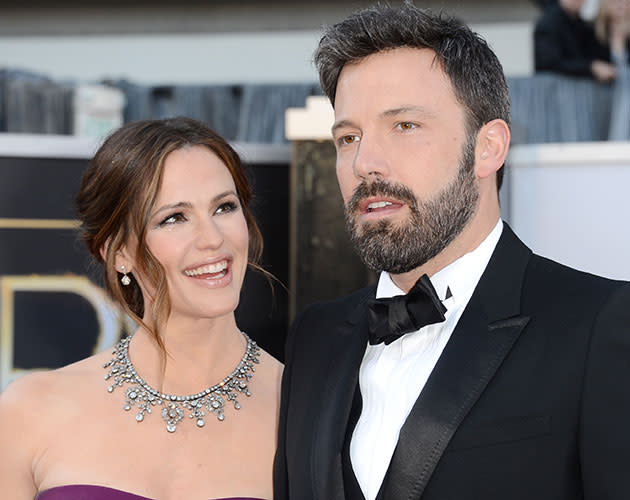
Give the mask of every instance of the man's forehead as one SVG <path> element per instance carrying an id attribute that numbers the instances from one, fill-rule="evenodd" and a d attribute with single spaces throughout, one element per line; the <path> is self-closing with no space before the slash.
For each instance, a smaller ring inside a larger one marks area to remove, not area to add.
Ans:
<path id="1" fill-rule="evenodd" d="M 390 115 L 406 111 L 427 114 L 433 113 L 433 101 L 447 98 L 456 99 L 453 87 L 449 78 L 444 71 L 433 50 L 405 47 L 376 53 L 343 67 L 337 82 L 334 105 L 336 119 L 342 119 L 348 107 L 369 107 L 373 112 Z"/>
<path id="2" fill-rule="evenodd" d="M 429 48 L 421 47 L 401 46 L 403 47 L 395 47 L 375 52 L 356 60 L 348 62 L 341 68 L 340 77 L 344 70 L 368 64 L 375 60 L 385 61 L 390 60 L 394 60 L 401 57 L 415 58 L 419 60 L 427 61 L 430 65 L 436 68 L 442 69 L 441 63 L 435 51 Z"/>
<path id="3" fill-rule="evenodd" d="M 359 60 L 345 64 L 339 74 L 337 81 L 336 95 L 339 91 L 339 87 L 347 82 L 352 86 L 359 83 L 372 85 L 401 83 L 416 81 L 425 77 L 430 74 L 434 75 L 450 85 L 450 79 L 445 72 L 441 62 L 434 50 L 423 48 L 401 47 L 371 54 Z"/>

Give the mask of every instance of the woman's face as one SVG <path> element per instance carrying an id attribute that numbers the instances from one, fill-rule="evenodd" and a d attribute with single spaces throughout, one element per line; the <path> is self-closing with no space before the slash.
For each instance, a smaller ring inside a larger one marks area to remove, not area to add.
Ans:
<path id="1" fill-rule="evenodd" d="M 146 231 L 146 245 L 165 270 L 171 304 L 171 317 L 180 316 L 195 318 L 213 318 L 232 313 L 238 305 L 240 292 L 248 261 L 248 229 L 232 176 L 223 162 L 210 150 L 201 146 L 193 146 L 171 152 L 165 160 L 162 182 Z M 153 292 L 141 275 L 137 277 L 142 289 L 146 305 Z"/>

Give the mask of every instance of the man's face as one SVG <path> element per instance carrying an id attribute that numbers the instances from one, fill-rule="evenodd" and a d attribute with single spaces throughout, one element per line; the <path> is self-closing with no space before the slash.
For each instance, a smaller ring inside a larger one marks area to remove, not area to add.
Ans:
<path id="1" fill-rule="evenodd" d="M 427 49 L 401 48 L 370 55 L 359 63 L 345 66 L 340 75 L 336 91 L 334 137 L 337 150 L 337 174 L 346 209 L 346 222 L 352 239 L 366 265 L 375 270 L 385 270 L 395 274 L 407 272 L 422 265 L 445 249 L 463 229 L 476 211 L 479 196 L 474 169 L 474 137 L 467 139 L 464 108 L 456 101 L 449 79 L 434 59 L 434 53 Z"/>

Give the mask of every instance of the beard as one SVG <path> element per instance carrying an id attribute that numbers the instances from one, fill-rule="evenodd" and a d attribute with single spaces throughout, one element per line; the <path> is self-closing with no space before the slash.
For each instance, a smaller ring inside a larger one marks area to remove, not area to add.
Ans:
<path id="1" fill-rule="evenodd" d="M 475 136 L 469 136 L 464 144 L 457 174 L 455 179 L 431 199 L 420 201 L 408 187 L 379 180 L 368 183 L 364 181 L 356 188 L 345 208 L 345 219 L 346 227 L 356 251 L 366 266 L 374 271 L 386 271 L 393 274 L 405 273 L 423 265 L 444 250 L 462 231 L 477 210 L 479 195 L 474 168 Z M 397 224 L 385 219 L 372 223 L 359 223 L 361 200 L 373 196 L 381 196 L 393 198 L 401 201 L 409 207 L 410 214 L 407 220 Z"/>

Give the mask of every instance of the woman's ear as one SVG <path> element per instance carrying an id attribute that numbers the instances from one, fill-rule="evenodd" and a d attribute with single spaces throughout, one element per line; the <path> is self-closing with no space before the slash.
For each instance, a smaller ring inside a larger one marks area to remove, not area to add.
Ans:
<path id="1" fill-rule="evenodd" d="M 125 246 L 123 246 L 116 252 L 115 257 L 114 264 L 117 272 L 124 273 L 128 273 L 132 271 L 133 267 L 132 261 Z M 108 239 L 101 249 L 100 252 L 102 258 L 106 263 L 109 248 L 110 240 Z"/>
<path id="2" fill-rule="evenodd" d="M 480 130 L 477 135 L 476 155 L 475 170 L 478 178 L 486 178 L 498 171 L 504 164 L 508 152 L 510 141 L 510 131 L 506 121 L 499 119 L 495 119 L 485 124 Z"/>
<path id="3" fill-rule="evenodd" d="M 126 247 L 122 247 L 119 251 L 116 252 L 115 259 L 115 264 L 117 272 L 126 273 L 131 273 L 133 270 L 133 262 L 127 252 Z"/>
<path id="4" fill-rule="evenodd" d="M 108 239 L 105 243 L 100 249 L 100 254 L 103 261 L 106 262 L 107 260 L 107 254 L 109 247 L 110 243 L 110 239 Z"/>

